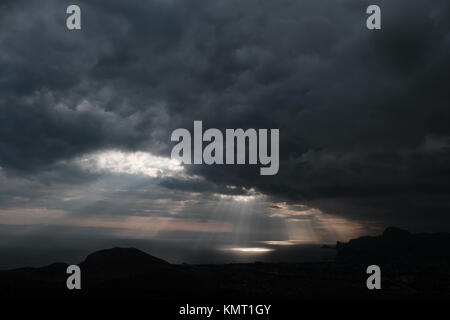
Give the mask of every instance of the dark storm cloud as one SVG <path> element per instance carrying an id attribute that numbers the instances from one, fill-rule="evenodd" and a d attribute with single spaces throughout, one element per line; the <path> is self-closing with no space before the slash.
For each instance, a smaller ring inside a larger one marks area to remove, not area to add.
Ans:
<path id="1" fill-rule="evenodd" d="M 450 29 L 449 5 L 447 1 L 377 1 L 382 9 L 382 31 L 369 31 L 365 27 L 367 1 L 147 1 L 79 1 L 82 11 L 82 31 L 70 32 L 65 29 L 65 8 L 69 3 L 48 1 L 18 1 L 5 3 L 0 14 L 0 165 L 12 171 L 39 172 L 58 162 L 98 149 L 115 148 L 147 151 L 167 157 L 170 153 L 170 132 L 177 127 L 192 128 L 193 120 L 202 120 L 205 127 L 228 128 L 280 128 L 280 172 L 274 177 L 261 177 L 257 167 L 204 166 L 188 167 L 189 172 L 205 177 L 208 181 L 197 184 L 189 181 L 165 179 L 160 185 L 170 189 L 204 192 L 208 190 L 226 190 L 226 185 L 257 189 L 278 199 L 307 202 L 328 212 L 354 218 L 380 219 L 387 222 L 420 219 L 433 211 L 437 219 L 445 218 L 448 205 L 445 195 L 450 190 L 450 113 L 449 109 Z"/>

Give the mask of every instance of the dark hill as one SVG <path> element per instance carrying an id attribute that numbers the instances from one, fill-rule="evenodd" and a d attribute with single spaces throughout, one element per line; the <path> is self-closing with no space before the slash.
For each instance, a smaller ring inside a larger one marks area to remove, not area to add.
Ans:
<path id="1" fill-rule="evenodd" d="M 336 259 L 340 262 L 361 263 L 422 263 L 446 263 L 450 262 L 450 233 L 440 233 L 430 234 L 428 233 L 414 234 L 396 227 L 389 227 L 379 236 L 366 236 L 351 240 L 347 243 L 337 243 L 336 248 L 338 252 Z"/>
<path id="2" fill-rule="evenodd" d="M 109 297 L 114 298 L 124 296 L 131 298 L 139 298 L 145 296 L 152 296 L 157 297 L 161 295 L 176 297 L 183 295 L 184 288 L 195 286 L 197 281 L 192 275 L 187 273 L 181 268 L 134 248 L 116 248 L 97 251 L 89 255 L 80 265 L 83 274 L 84 284 L 84 291 L 88 293 L 90 297 Z"/>
<path id="3" fill-rule="evenodd" d="M 87 256 L 85 260 L 81 264 L 81 266 L 89 268 L 105 268 L 113 266 L 117 267 L 122 266 L 130 267 L 131 266 L 147 267 L 164 266 L 170 265 L 168 262 L 150 255 L 142 251 L 135 248 L 122 248 L 116 247 L 114 248 L 97 251 Z"/>
<path id="4" fill-rule="evenodd" d="M 449 276 L 450 264 L 450 233 L 428 234 L 412 234 L 407 231 L 390 227 L 380 236 L 355 238 L 347 243 L 337 243 L 338 254 L 336 262 L 300 263 L 263 263 L 204 265 L 174 265 L 134 248 L 115 248 L 94 252 L 79 264 L 82 274 L 81 278 L 82 290 L 68 290 L 66 286 L 66 272 L 67 264 L 57 263 L 41 268 L 23 268 L 0 272 L 0 298 L 60 298 L 64 299 L 97 298 L 136 298 L 141 299 L 190 301 L 194 300 L 267 299 L 294 299 L 395 298 L 450 298 L 450 280 Z M 382 290 L 370 291 L 366 288 L 366 267 L 370 264 L 380 265 L 382 272 Z"/>

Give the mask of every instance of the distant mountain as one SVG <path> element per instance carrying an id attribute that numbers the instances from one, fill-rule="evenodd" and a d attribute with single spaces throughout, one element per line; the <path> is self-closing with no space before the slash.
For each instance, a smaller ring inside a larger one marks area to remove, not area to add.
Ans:
<path id="1" fill-rule="evenodd" d="M 291 300 L 319 298 L 333 299 L 356 298 L 450 298 L 450 284 L 448 273 L 450 266 L 449 252 L 450 234 L 445 233 L 431 234 L 412 234 L 407 231 L 390 227 L 381 236 L 357 238 L 346 243 L 337 243 L 335 248 L 338 252 L 336 262 L 296 263 L 261 263 L 209 265 L 174 265 L 134 248 L 115 248 L 94 252 L 79 264 L 81 271 L 81 290 L 68 290 L 66 286 L 68 264 L 56 263 L 40 268 L 23 268 L 0 272 L 0 298 L 21 298 L 42 299 L 51 298 L 66 299 L 131 298 L 171 301 L 250 299 L 286 299 Z M 368 291 L 365 284 L 367 276 L 365 267 L 370 264 L 379 264 L 382 269 L 382 291 Z"/>
<path id="2" fill-rule="evenodd" d="M 338 262 L 383 263 L 415 263 L 424 262 L 435 263 L 437 262 L 446 263 L 450 262 L 450 233 L 438 233 L 430 234 L 428 233 L 414 234 L 396 227 L 389 227 L 379 236 L 366 236 L 351 240 L 347 243 L 338 242 L 336 245 L 337 254 L 336 258 Z"/>
<path id="3" fill-rule="evenodd" d="M 163 295 L 177 297 L 184 286 L 194 286 L 195 280 L 193 276 L 187 273 L 181 268 L 134 248 L 114 248 L 97 251 L 87 256 L 85 260 L 78 264 L 82 272 L 82 291 L 71 291 L 66 288 L 66 280 L 69 275 L 65 272 L 69 264 L 57 263 L 39 268 L 23 268 L 6 271 L 0 271 L 0 297 L 31 298 L 59 298 L 82 297 L 98 298 L 103 297 L 126 297 L 130 298 L 149 297 L 157 297 Z"/>
<path id="4" fill-rule="evenodd" d="M 82 263 L 83 266 L 88 267 L 101 267 L 113 265 L 125 265 L 129 266 L 130 264 L 142 266 L 156 266 L 161 265 L 166 266 L 170 264 L 163 260 L 150 255 L 142 251 L 135 248 L 127 248 L 113 247 L 115 248 L 97 251 L 87 256 L 85 260 Z"/>
<path id="5" fill-rule="evenodd" d="M 114 248 L 97 251 L 87 256 L 85 260 L 79 264 L 82 270 L 85 270 L 85 275 L 96 280 L 102 280 L 106 278 L 118 277 L 132 275 L 137 275 L 147 273 L 151 270 L 172 269 L 170 263 L 150 255 L 135 248 L 122 248 L 116 247 Z"/>

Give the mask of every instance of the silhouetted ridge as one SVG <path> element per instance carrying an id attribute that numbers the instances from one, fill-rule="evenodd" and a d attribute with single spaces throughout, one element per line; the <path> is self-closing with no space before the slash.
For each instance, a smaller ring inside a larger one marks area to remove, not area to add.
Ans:
<path id="1" fill-rule="evenodd" d="M 97 251 L 87 256 L 85 260 L 82 264 L 85 266 L 98 266 L 127 265 L 132 265 L 134 264 L 143 266 L 156 265 L 169 265 L 169 263 L 163 260 L 150 255 L 142 251 L 135 248 L 122 248 L 116 247 L 114 248 Z"/>
<path id="2" fill-rule="evenodd" d="M 393 262 L 397 263 L 420 262 L 450 262 L 450 233 L 440 233 L 430 234 L 426 233 L 418 234 L 413 234 L 405 230 L 395 227 L 389 227 L 379 236 L 366 236 L 351 240 L 347 243 L 337 243 L 336 248 L 338 252 L 336 260 L 342 262 L 387 263 Z"/>
<path id="3" fill-rule="evenodd" d="M 133 248 L 113 248 L 92 253 L 80 264 L 82 290 L 68 290 L 66 284 L 68 276 L 66 272 L 67 264 L 56 263 L 40 268 L 23 268 L 5 271 L 0 271 L 0 298 L 79 299 L 132 298 L 165 301 L 184 301 L 216 299 L 220 301 L 233 299 L 254 300 L 286 299 L 292 301 L 301 299 L 322 298 L 335 298 L 339 299 L 352 298 L 374 298 L 374 292 L 365 288 L 366 279 L 365 268 L 370 264 L 380 265 L 382 269 L 382 290 L 376 293 L 376 297 L 385 298 L 450 298 L 450 284 L 448 273 L 450 266 L 449 261 L 450 233 L 445 233 L 416 235 L 397 228 L 389 227 L 382 235 L 374 237 L 363 237 L 335 245 L 338 252 L 338 261 L 317 263 L 252 263 L 242 264 L 180 265 L 171 264 Z"/>
<path id="4" fill-rule="evenodd" d="M 382 235 L 384 238 L 389 239 L 396 240 L 409 238 L 412 236 L 413 236 L 409 231 L 401 229 L 397 227 L 390 227 L 386 228 Z"/>
<path id="5" fill-rule="evenodd" d="M 97 251 L 87 256 L 87 258 L 80 265 L 86 278 L 100 280 L 111 279 L 121 277 L 126 277 L 135 276 L 151 272 L 155 272 L 164 269 L 170 269 L 171 265 L 167 262 L 161 259 L 157 258 L 135 248 L 123 248 L 115 247 L 115 248 Z"/>

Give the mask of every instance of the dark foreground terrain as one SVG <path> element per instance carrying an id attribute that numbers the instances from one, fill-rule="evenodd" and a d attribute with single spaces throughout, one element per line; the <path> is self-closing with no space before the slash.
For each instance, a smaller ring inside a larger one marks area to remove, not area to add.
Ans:
<path id="1" fill-rule="evenodd" d="M 115 248 L 92 253 L 79 265 L 82 271 L 82 290 L 70 290 L 66 289 L 67 264 L 57 263 L 39 268 L 24 268 L 0 272 L 0 298 L 7 298 L 135 298 L 169 300 L 265 299 L 276 300 L 311 299 L 381 298 L 398 299 L 427 299 L 431 298 L 450 299 L 450 233 L 414 235 L 396 228 L 389 228 L 379 237 L 364 237 L 352 240 L 347 243 L 339 243 L 331 249 L 338 250 L 336 262 L 310 263 L 264 263 L 209 265 L 174 265 L 135 249 Z M 367 290 L 366 285 L 366 267 L 371 264 L 378 264 L 381 268 L 382 290 Z"/>

